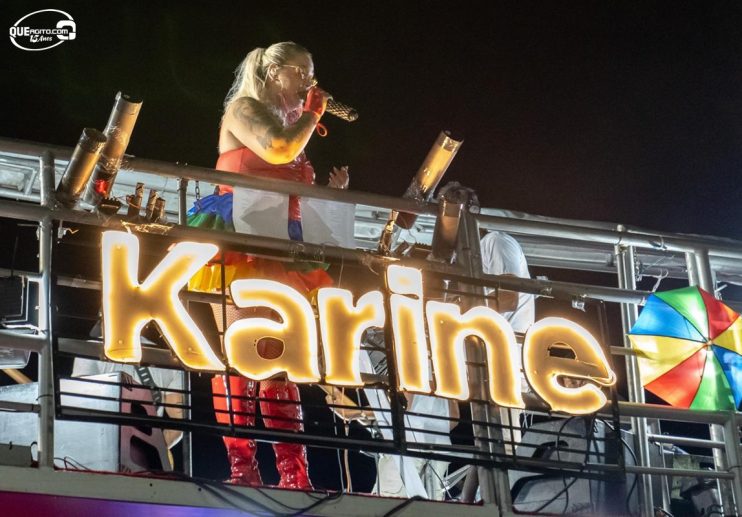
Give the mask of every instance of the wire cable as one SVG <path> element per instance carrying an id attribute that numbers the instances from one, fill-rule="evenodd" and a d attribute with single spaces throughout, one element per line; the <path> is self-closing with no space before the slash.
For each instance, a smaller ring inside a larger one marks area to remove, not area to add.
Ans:
<path id="1" fill-rule="evenodd" d="M 382 516 L 385 517 L 390 517 L 404 508 L 410 504 L 415 501 L 424 500 L 424 498 L 418 495 L 412 497 L 400 504 L 394 507 Z"/>
<path id="2" fill-rule="evenodd" d="M 563 479 L 565 483 L 565 487 L 551 498 L 535 510 L 531 511 L 534 513 L 538 513 L 555 501 L 560 496 L 565 493 L 568 493 L 569 488 L 581 478 L 575 475 L 570 483 L 566 483 L 566 475 Z M 592 424 L 594 419 L 590 421 L 589 430 L 586 437 L 586 449 L 584 461 L 577 474 L 582 473 L 586 467 L 589 460 L 591 445 L 594 439 L 594 429 Z M 567 422 L 577 417 L 569 417 L 562 427 L 557 435 L 557 459 L 559 462 L 559 451 L 558 447 L 559 443 L 559 437 Z M 567 511 L 568 503 L 568 495 L 566 495 L 566 505 L 563 513 Z"/>

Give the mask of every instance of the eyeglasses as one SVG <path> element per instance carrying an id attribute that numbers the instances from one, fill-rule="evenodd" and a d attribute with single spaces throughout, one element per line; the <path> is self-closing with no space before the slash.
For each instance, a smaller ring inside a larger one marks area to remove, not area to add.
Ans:
<path id="1" fill-rule="evenodd" d="M 294 69 L 298 74 L 302 81 L 306 84 L 313 86 L 317 84 L 317 80 L 313 74 L 308 74 L 303 67 L 298 65 L 284 64 L 283 67 L 290 67 Z"/>

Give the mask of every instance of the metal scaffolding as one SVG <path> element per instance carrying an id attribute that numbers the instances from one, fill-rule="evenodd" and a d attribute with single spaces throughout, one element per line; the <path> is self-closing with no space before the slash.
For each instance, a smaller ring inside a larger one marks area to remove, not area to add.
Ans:
<path id="1" fill-rule="evenodd" d="M 467 212 L 458 238 L 459 262 L 452 264 L 405 256 L 385 257 L 374 252 L 388 215 L 393 210 L 419 215 L 414 227 L 396 236 L 396 244 L 406 241 L 429 247 L 436 222 L 437 204 L 399 198 L 242 176 L 211 169 L 128 157 L 119 173 L 113 195 L 122 196 L 140 181 L 156 186 L 174 209 L 168 212 L 172 224 L 134 224 L 121 215 L 102 216 L 89 210 L 65 208 L 54 201 L 54 188 L 73 150 L 5 139 L 0 142 L 0 218 L 38 222 L 38 271 L 18 272 L 39 286 L 38 332 L 32 335 L 0 330 L 0 346 L 39 353 L 38 383 L 39 447 L 39 468 L 49 469 L 54 467 L 54 425 L 58 396 L 52 364 L 52 250 L 55 239 L 54 230 L 72 224 L 156 234 L 173 239 L 208 239 L 238 250 L 286 259 L 353 263 L 382 268 L 391 262 L 414 267 L 460 285 L 472 296 L 482 296 L 482 287 L 508 289 L 566 301 L 576 306 L 586 302 L 620 303 L 622 333 L 629 331 L 650 292 L 637 289 L 637 280 L 644 276 L 682 278 L 714 294 L 719 281 L 742 285 L 742 242 L 729 239 L 656 232 L 605 223 L 569 221 L 491 209 Z M 591 470 L 596 476 L 617 471 L 637 474 L 642 516 L 654 516 L 657 505 L 669 511 L 672 478 L 680 476 L 714 479 L 718 482 L 725 515 L 736 515 L 742 500 L 739 427 L 742 414 L 734 412 L 689 411 L 645 403 L 636 360 L 626 339 L 619 347 L 604 343 L 613 354 L 625 356 L 628 402 L 613 401 L 623 423 L 629 423 L 636 442 L 636 464 L 619 466 L 594 463 L 576 466 L 575 471 Z M 355 248 L 297 242 L 251 235 L 248 243 L 241 234 L 200 230 L 185 226 L 185 211 L 195 197 L 196 182 L 215 183 L 356 204 Z M 530 266 L 614 274 L 615 286 L 483 274 L 478 249 L 478 230 L 499 230 L 513 234 L 521 243 Z M 482 499 L 506 515 L 512 512 L 507 469 L 511 459 L 526 467 L 540 467 L 523 459 L 503 458 L 502 439 L 488 404 L 477 401 L 472 404 L 472 420 L 475 424 L 476 450 L 469 457 L 478 468 Z M 669 468 L 652 464 L 650 445 L 663 443 L 711 449 L 715 470 Z M 664 435 L 658 425 L 659 420 L 710 425 L 709 439 Z M 345 444 L 368 449 L 435 457 L 436 451 L 417 451 L 406 448 L 403 430 L 396 430 L 394 443 Z M 97 290 L 101 286 L 95 278 L 58 278 L 55 285 Z M 147 360 L 152 364 L 173 364 L 172 358 L 158 350 L 149 350 Z M 221 296 L 186 292 L 183 298 L 194 301 L 213 301 Z M 186 474 L 192 474 L 190 442 L 186 436 L 184 450 Z M 74 355 L 76 342 L 59 338 L 56 346 Z M 652 484 L 654 475 L 664 480 L 659 491 Z M 729 300 L 729 306 L 740 308 L 740 301 Z M 166 421 L 170 425 L 190 430 L 177 422 Z M 470 358 L 476 369 L 482 358 Z M 0 408 L 18 407 L 0 401 Z M 454 448 L 437 456 L 456 453 Z"/>

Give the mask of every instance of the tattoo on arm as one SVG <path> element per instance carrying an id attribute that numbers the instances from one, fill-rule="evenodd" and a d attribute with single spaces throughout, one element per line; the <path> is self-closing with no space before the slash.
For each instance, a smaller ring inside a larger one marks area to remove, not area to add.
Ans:
<path id="1" fill-rule="evenodd" d="M 242 127 L 251 133 L 258 145 L 268 152 L 289 152 L 293 157 L 303 149 L 311 135 L 317 122 L 313 116 L 306 114 L 302 115 L 297 122 L 285 128 L 278 116 L 263 104 L 255 99 L 245 97 L 235 102 L 232 109 L 232 115 Z"/>
<path id="2" fill-rule="evenodd" d="M 259 144 L 265 149 L 271 148 L 274 137 L 281 132 L 282 126 L 280 122 L 275 115 L 266 108 L 262 103 L 250 98 L 243 98 L 236 102 L 234 106 L 234 115 L 236 119 L 247 127 L 255 136 Z"/>

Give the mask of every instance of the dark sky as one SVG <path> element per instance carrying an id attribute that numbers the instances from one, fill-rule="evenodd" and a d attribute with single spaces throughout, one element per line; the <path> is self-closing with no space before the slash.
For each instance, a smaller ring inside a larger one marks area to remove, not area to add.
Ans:
<path id="1" fill-rule="evenodd" d="M 3 98 L 0 136 L 73 146 L 84 126 L 103 129 L 118 89 L 143 97 L 144 105 L 127 152 L 141 157 L 206 166 L 214 165 L 221 104 L 233 77 L 233 70 L 250 49 L 283 40 L 296 40 L 312 51 L 321 85 L 361 112 L 360 120 L 352 125 L 325 116 L 329 137 L 312 139 L 307 150 L 323 183 L 332 164 L 351 165 L 351 188 L 392 195 L 401 195 L 441 129 L 447 129 L 466 140 L 445 178 L 476 188 L 484 205 L 553 216 L 617 222 L 657 229 L 742 237 L 739 172 L 742 165 L 742 7 L 738 2 L 509 2 L 404 2 L 237 2 L 233 3 L 135 2 L 61 2 L 55 5 L 5 0 L 2 11 L 4 28 L 32 10 L 52 7 L 68 11 L 77 23 L 77 38 L 45 52 L 24 52 L 6 41 L 2 46 L 0 89 Z"/>

